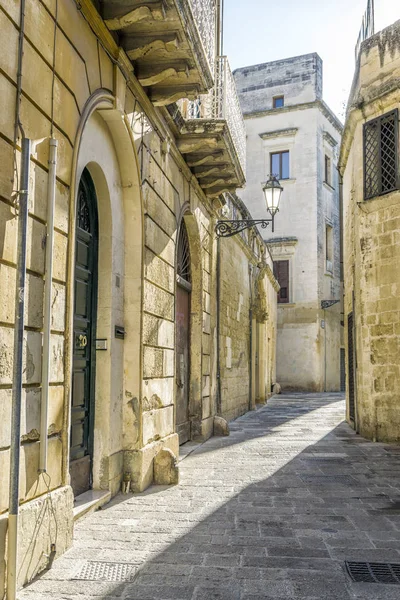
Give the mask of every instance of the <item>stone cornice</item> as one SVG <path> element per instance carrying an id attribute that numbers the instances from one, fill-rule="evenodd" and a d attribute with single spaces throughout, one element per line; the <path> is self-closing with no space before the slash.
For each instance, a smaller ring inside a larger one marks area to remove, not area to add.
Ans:
<path id="1" fill-rule="evenodd" d="M 298 130 L 298 128 L 286 128 L 288 129 L 284 129 L 261 133 L 258 135 L 264 140 L 265 140 L 273 138 L 286 137 L 290 137 L 295 136 Z"/>
<path id="2" fill-rule="evenodd" d="M 278 108 L 259 111 L 252 111 L 243 114 L 245 120 L 247 119 L 260 117 L 270 115 L 276 115 L 281 113 L 285 113 L 302 110 L 306 110 L 314 108 L 318 108 L 341 135 L 343 129 L 343 125 L 323 100 L 315 100 L 315 101 L 286 106 Z"/>
<path id="3" fill-rule="evenodd" d="M 338 142 L 326 131 L 324 131 L 323 134 L 323 139 L 333 148 L 335 148 L 338 144 Z"/>
<path id="4" fill-rule="evenodd" d="M 279 238 L 272 238 L 265 240 L 265 243 L 271 245 L 291 246 L 295 246 L 298 242 L 298 238 L 294 237 L 283 237 Z"/>

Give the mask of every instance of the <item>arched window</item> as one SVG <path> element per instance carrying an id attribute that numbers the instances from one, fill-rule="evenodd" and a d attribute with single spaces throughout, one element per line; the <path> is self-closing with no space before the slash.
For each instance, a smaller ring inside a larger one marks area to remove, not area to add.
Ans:
<path id="1" fill-rule="evenodd" d="M 183 219 L 179 231 L 178 241 L 177 262 L 177 276 L 187 283 L 191 284 L 192 280 L 191 279 L 190 252 L 187 230 Z"/>

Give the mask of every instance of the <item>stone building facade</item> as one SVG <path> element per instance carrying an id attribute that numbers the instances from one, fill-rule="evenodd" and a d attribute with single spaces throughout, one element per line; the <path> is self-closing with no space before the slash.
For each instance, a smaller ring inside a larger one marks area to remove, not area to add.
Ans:
<path id="1" fill-rule="evenodd" d="M 227 59 L 215 55 L 219 15 L 214 0 L 171 1 L 161 10 L 158 4 L 129 1 L 52 0 L 0 1 L 0 27 L 9 51 L 0 57 L 1 114 L 0 132 L 0 598 L 5 586 L 8 515 L 15 304 L 22 138 L 30 138 L 27 253 L 21 435 L 18 585 L 26 583 L 71 545 L 74 518 L 106 501 L 120 490 L 125 473 L 132 491 L 142 491 L 154 481 L 154 459 L 164 449 L 177 457 L 180 442 L 205 439 L 213 434 L 215 415 L 230 420 L 268 398 L 275 376 L 276 293 L 279 287 L 272 273 L 272 259 L 259 234 L 251 230 L 235 238 L 217 240 L 214 229 L 223 205 L 237 217 L 248 212 L 234 193 L 245 181 L 245 130 Z M 199 98 L 217 100 L 229 85 L 230 105 L 210 101 L 210 111 L 196 114 Z M 41 358 L 47 335 L 49 340 L 49 387 L 43 385 L 47 362 Z M 49 226 L 48 199 L 50 189 L 55 190 L 54 228 Z M 45 291 L 51 290 L 50 320 L 46 323 Z M 18 78 L 19 57 L 22 61 L 22 79 Z M 57 157 L 48 155 L 52 146 L 57 148 Z M 42 463 L 42 450 L 47 447 L 47 460 Z M 49 256 L 52 260 L 52 271 L 47 270 Z"/>
<path id="2" fill-rule="evenodd" d="M 340 296 L 340 248 L 339 181 L 336 169 L 342 129 L 341 124 L 322 99 L 322 61 L 316 53 L 237 69 L 234 75 L 245 120 L 247 136 L 247 182 L 241 197 L 255 218 L 265 218 L 267 214 L 260 183 L 267 180 L 269 174 L 277 175 L 283 188 L 280 210 L 275 220 L 275 231 L 268 230 L 263 233 L 274 260 L 276 273 L 281 285 L 278 302 L 277 379 L 284 390 L 337 391 L 340 385 L 341 319 Z"/>
<path id="3" fill-rule="evenodd" d="M 364 436 L 376 441 L 400 442 L 399 387 L 400 363 L 400 275 L 398 266 L 400 257 L 399 124 L 400 20 L 390 27 L 364 41 L 361 45 L 347 111 L 347 115 L 340 155 L 340 169 L 343 177 L 344 265 L 344 294 L 347 379 L 347 417 L 351 425 Z"/>

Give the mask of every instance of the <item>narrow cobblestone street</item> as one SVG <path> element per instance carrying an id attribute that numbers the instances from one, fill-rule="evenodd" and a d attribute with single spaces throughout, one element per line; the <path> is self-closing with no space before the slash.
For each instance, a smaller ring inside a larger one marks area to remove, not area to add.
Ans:
<path id="1" fill-rule="evenodd" d="M 76 523 L 74 547 L 54 564 L 52 568 L 19 594 L 20 600 L 72 600 L 84 598 L 138 600 L 257 600 L 289 600 L 400 599 L 400 586 L 351 582 L 344 569 L 344 560 L 400 562 L 400 447 L 370 443 L 354 433 L 344 422 L 344 401 L 339 394 L 275 396 L 265 407 L 232 422 L 230 437 L 211 439 L 188 454 L 181 464 L 181 483 L 174 487 L 152 487 L 142 494 L 117 497 L 102 510 Z M 133 581 L 84 581 L 75 579 L 87 561 L 108 561 L 136 564 Z"/>

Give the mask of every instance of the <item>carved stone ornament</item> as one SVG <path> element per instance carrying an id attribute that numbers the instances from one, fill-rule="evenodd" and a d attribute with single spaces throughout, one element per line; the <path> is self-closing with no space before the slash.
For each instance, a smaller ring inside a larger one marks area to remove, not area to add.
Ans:
<path id="1" fill-rule="evenodd" d="M 268 319 L 267 300 L 265 290 L 263 283 L 264 278 L 267 273 L 268 267 L 267 263 L 261 261 L 258 266 L 259 270 L 254 283 L 254 297 L 253 301 L 252 306 L 253 313 L 257 321 L 261 323 L 265 323 Z"/>

